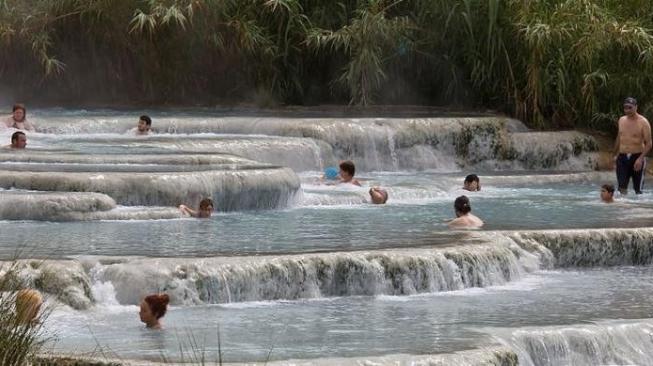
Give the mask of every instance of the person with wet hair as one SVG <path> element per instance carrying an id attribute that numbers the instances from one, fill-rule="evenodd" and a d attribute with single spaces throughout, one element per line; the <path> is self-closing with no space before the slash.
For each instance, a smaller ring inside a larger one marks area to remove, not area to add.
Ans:
<path id="1" fill-rule="evenodd" d="M 186 205 L 180 205 L 179 208 L 183 213 L 192 217 L 201 218 L 207 218 L 211 217 L 212 212 L 214 209 L 214 205 L 213 201 L 209 198 L 205 198 L 200 201 L 198 210 L 194 210 Z"/>
<path id="2" fill-rule="evenodd" d="M 614 201 L 614 195 L 615 189 L 613 185 L 611 184 L 605 184 L 601 186 L 600 196 L 602 201 L 606 203 L 613 203 Z"/>
<path id="3" fill-rule="evenodd" d="M 450 228 L 479 228 L 483 226 L 484 222 L 479 218 L 471 213 L 472 210 L 469 198 L 463 195 L 456 198 L 454 204 L 454 208 L 456 217 L 447 223 Z"/>
<path id="4" fill-rule="evenodd" d="M 34 126 L 27 120 L 26 115 L 26 107 L 22 104 L 18 103 L 14 104 L 11 115 L 7 117 L 4 121 L 7 128 L 13 128 L 21 130 L 31 131 L 35 131 Z"/>
<path id="5" fill-rule="evenodd" d="M 475 174 L 470 174 L 465 177 L 463 187 L 464 190 L 473 192 L 475 191 L 479 191 L 481 190 L 480 181 L 479 177 Z"/>
<path id="6" fill-rule="evenodd" d="M 23 289 L 17 292 L 15 300 L 16 316 L 16 321 L 21 324 L 32 324 L 38 321 L 38 315 L 43 303 L 43 298 L 39 291 L 32 289 Z"/>
<path id="7" fill-rule="evenodd" d="M 11 143 L 8 147 L 12 149 L 23 149 L 27 146 L 27 141 L 26 134 L 21 131 L 17 131 L 12 134 L 11 139 Z"/>
<path id="8" fill-rule="evenodd" d="M 166 314 L 169 297 L 167 294 L 153 294 L 145 297 L 140 304 L 140 309 L 139 314 L 141 322 L 145 323 L 147 328 L 156 329 L 161 329 L 160 319 Z"/>
<path id="9" fill-rule="evenodd" d="M 388 198 L 388 193 L 386 190 L 379 187 L 372 187 L 369 191 L 370 196 L 372 204 L 384 204 L 387 202 Z"/>
<path id="10" fill-rule="evenodd" d="M 139 117 L 139 119 L 138 124 L 134 131 L 136 135 L 148 135 L 151 131 L 152 120 L 151 119 L 148 115 L 143 115 Z"/>
<path id="11" fill-rule="evenodd" d="M 339 164 L 339 169 L 340 183 L 345 183 L 352 184 L 357 186 L 361 186 L 360 182 L 354 178 L 355 173 L 356 169 L 354 163 L 351 161 L 344 161 Z"/>

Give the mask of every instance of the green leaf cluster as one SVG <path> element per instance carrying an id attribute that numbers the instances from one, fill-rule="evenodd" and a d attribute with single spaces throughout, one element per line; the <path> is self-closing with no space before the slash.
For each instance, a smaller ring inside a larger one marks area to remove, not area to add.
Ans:
<path id="1" fill-rule="evenodd" d="M 647 93 L 653 86 L 653 2 L 641 0 L 180 0 L 0 0 L 0 77 L 14 98 L 77 101 L 212 104 L 227 100 L 240 101 L 264 100 L 284 104 L 349 103 L 359 105 L 382 104 L 420 104 L 497 109 L 542 128 L 581 126 L 611 129 L 623 98 L 629 94 L 639 98 L 645 114 L 652 108 Z"/>

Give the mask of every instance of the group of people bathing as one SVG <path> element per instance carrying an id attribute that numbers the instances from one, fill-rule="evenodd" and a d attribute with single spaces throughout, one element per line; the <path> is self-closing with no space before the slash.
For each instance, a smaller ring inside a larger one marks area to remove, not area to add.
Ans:
<path id="1" fill-rule="evenodd" d="M 20 130 L 13 133 L 10 140 L 11 142 L 7 148 L 16 149 L 25 149 L 27 145 L 27 134 L 23 131 L 35 132 L 35 127 L 27 118 L 26 108 L 24 104 L 18 103 L 13 105 L 12 114 L 0 120 L 0 130 L 11 128 L 18 130 Z M 130 130 L 130 133 L 137 135 L 148 135 L 151 133 L 152 119 L 147 115 L 140 116 L 136 127 Z"/>
<path id="2" fill-rule="evenodd" d="M 627 97 L 623 104 L 625 115 L 619 119 L 614 159 L 620 194 L 626 195 L 631 177 L 636 194 L 641 194 L 646 162 L 645 157 L 652 147 L 650 123 L 637 112 L 637 101 L 631 97 Z M 141 320 L 148 328 L 161 329 L 160 319 L 165 315 L 170 298 L 167 294 L 153 294 L 147 296 L 141 301 L 139 315 Z M 35 289 L 23 289 L 16 294 L 16 320 L 28 324 L 38 321 L 38 316 L 43 300 L 41 294 Z M 455 218 L 446 221 L 451 228 L 480 228 L 484 222 L 472 213 L 470 201 L 466 195 L 460 195 L 454 202 Z M 350 161 L 342 161 L 338 168 L 332 167 L 325 169 L 323 178 L 334 182 L 362 186 L 355 177 L 355 164 Z M 27 121 L 25 106 L 17 103 L 13 108 L 13 114 L 0 123 L 0 127 L 13 128 L 20 130 L 34 131 L 34 126 Z M 204 218 L 210 217 L 214 207 L 213 201 L 209 197 L 201 200 L 197 211 L 183 204 L 178 207 L 185 214 L 193 217 Z M 387 190 L 373 186 L 369 191 L 371 204 L 385 204 L 389 198 Z M 138 126 L 133 130 L 136 135 L 146 135 L 150 133 L 152 122 L 150 116 L 144 115 L 139 118 Z M 476 174 L 470 174 L 464 180 L 463 189 L 472 192 L 481 190 L 480 179 Z M 603 184 L 600 195 L 602 201 L 608 203 L 614 202 L 615 187 L 610 184 Z M 26 148 L 26 135 L 18 130 L 11 136 L 12 148 Z"/>
<path id="3" fill-rule="evenodd" d="M 13 133 L 11 137 L 11 143 L 7 148 L 18 149 L 24 149 L 27 144 L 27 139 L 26 134 L 22 131 L 35 131 L 34 125 L 29 122 L 26 117 L 26 107 L 22 104 L 18 103 L 13 105 L 12 114 L 0 120 L 0 130 L 8 129 L 11 128 L 19 130 Z"/>
<path id="4" fill-rule="evenodd" d="M 454 202 L 454 210 L 456 217 L 446 221 L 449 227 L 454 228 L 479 228 L 483 226 L 483 221 L 479 218 L 471 213 L 471 206 L 469 198 L 463 195 L 456 198 Z M 326 180 L 338 184 L 352 184 L 357 186 L 361 186 L 360 182 L 354 178 L 355 172 L 355 164 L 351 161 L 341 161 L 338 167 L 329 167 L 324 170 L 322 180 Z M 370 197 L 371 204 L 385 204 L 389 197 L 388 191 L 380 187 L 376 186 L 371 188 L 368 192 Z M 463 189 L 471 192 L 480 191 L 481 187 L 479 177 L 475 174 L 471 174 L 465 177 L 463 184 Z"/>
<path id="5" fill-rule="evenodd" d="M 41 294 L 37 289 L 20 289 L 15 295 L 15 320 L 18 325 L 24 325 L 28 326 L 38 324 L 43 302 L 43 298 Z M 139 313 L 140 319 L 148 328 L 157 329 L 161 329 L 161 324 L 160 319 L 166 314 L 168 305 L 170 300 L 169 295 L 163 293 L 147 295 L 140 303 L 140 309 Z"/>

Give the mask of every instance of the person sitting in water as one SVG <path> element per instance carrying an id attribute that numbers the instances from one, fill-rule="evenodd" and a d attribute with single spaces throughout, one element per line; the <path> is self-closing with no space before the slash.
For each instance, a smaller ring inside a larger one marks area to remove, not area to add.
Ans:
<path id="1" fill-rule="evenodd" d="M 183 213 L 193 217 L 200 218 L 209 218 L 211 215 L 214 208 L 213 201 L 209 198 L 205 198 L 200 201 L 198 210 L 194 210 L 187 206 L 182 204 L 178 207 Z"/>
<path id="2" fill-rule="evenodd" d="M 603 184 L 601 188 L 600 196 L 602 201 L 606 203 L 613 203 L 614 201 L 614 195 L 615 189 L 613 185 L 611 184 Z"/>
<path id="3" fill-rule="evenodd" d="M 11 143 L 8 147 L 12 149 L 23 149 L 26 147 L 27 143 L 27 139 L 25 133 L 21 132 L 22 131 L 17 131 L 12 134 L 11 139 Z"/>
<path id="4" fill-rule="evenodd" d="M 169 301 L 169 296 L 166 294 L 153 294 L 145 297 L 140 304 L 140 309 L 139 314 L 141 322 L 145 323 L 147 328 L 157 329 L 161 329 L 160 319 L 165 315 Z"/>
<path id="5" fill-rule="evenodd" d="M 39 291 L 32 289 L 21 289 L 16 295 L 15 301 L 16 313 L 16 321 L 21 324 L 32 324 L 38 321 L 38 314 L 43 303 L 43 299 Z"/>
<path id="6" fill-rule="evenodd" d="M 372 204 L 384 204 L 387 202 L 388 198 L 388 193 L 386 190 L 382 189 L 379 187 L 372 187 L 369 191 L 370 196 Z"/>
<path id="7" fill-rule="evenodd" d="M 475 174 L 470 174 L 465 177 L 464 182 L 463 189 L 468 191 L 472 191 L 472 192 L 481 190 L 480 181 L 479 177 Z"/>
<path id="8" fill-rule="evenodd" d="M 152 123 L 151 118 L 147 115 L 143 115 L 139 117 L 138 126 L 134 129 L 134 133 L 137 135 L 149 135 L 151 131 L 151 127 Z"/>
<path id="9" fill-rule="evenodd" d="M 344 161 L 339 164 L 340 183 L 347 183 L 352 184 L 357 186 L 361 186 L 360 182 L 354 178 L 355 172 L 355 164 L 351 161 Z"/>
<path id="10" fill-rule="evenodd" d="M 468 197 L 463 195 L 456 198 L 454 203 L 454 207 L 456 218 L 448 222 L 449 227 L 454 228 L 479 228 L 484 225 L 483 221 L 479 218 L 471 213 L 471 206 Z"/>
<path id="11" fill-rule="evenodd" d="M 35 129 L 33 125 L 27 120 L 26 115 L 26 109 L 24 105 L 18 103 L 14 105 L 12 111 L 12 115 L 8 116 L 4 121 L 7 128 L 13 128 L 21 130 L 34 131 Z"/>

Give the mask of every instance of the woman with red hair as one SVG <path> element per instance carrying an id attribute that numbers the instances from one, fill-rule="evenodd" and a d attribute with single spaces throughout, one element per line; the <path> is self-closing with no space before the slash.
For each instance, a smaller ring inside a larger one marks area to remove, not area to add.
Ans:
<path id="1" fill-rule="evenodd" d="M 157 329 L 161 329 L 160 319 L 165 315 L 169 301 L 169 296 L 166 294 L 153 294 L 145 297 L 140 305 L 140 311 L 139 313 L 141 321 L 146 324 L 147 328 Z"/>

